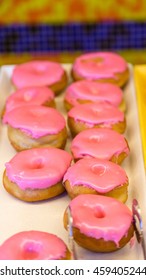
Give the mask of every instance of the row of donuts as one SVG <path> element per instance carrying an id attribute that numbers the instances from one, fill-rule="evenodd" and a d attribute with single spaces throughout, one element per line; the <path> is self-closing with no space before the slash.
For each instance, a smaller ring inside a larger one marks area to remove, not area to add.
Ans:
<path id="1" fill-rule="evenodd" d="M 67 192 L 72 199 L 70 205 L 73 221 L 73 226 L 74 240 L 82 247 L 97 252 L 110 252 L 115 251 L 125 246 L 131 239 L 134 233 L 132 213 L 124 203 L 127 199 L 128 187 L 128 178 L 124 170 L 119 166 L 129 153 L 129 147 L 127 142 L 123 135 L 118 133 L 124 133 L 126 128 L 126 121 L 124 113 L 126 108 L 123 98 L 123 93 L 118 86 L 123 87 L 128 80 L 129 74 L 128 68 L 125 61 L 119 61 L 117 56 L 116 59 L 113 54 L 109 57 L 107 53 L 103 56 L 94 53 L 80 56 L 73 65 L 72 72 L 74 79 L 79 81 L 69 87 L 65 96 L 65 103 L 67 110 L 70 110 L 68 114 L 68 123 L 71 133 L 74 138 L 71 144 L 71 150 L 74 157 L 77 162 L 68 169 L 63 179 Z M 101 97 L 96 102 L 97 92 L 102 92 Z M 64 220 L 64 224 L 67 229 L 67 216 L 65 213 Z M 121 98 L 119 102 L 114 102 L 121 94 Z M 106 99 L 105 95 L 111 98 L 111 100 Z M 93 103 L 87 103 L 91 98 Z M 85 104 L 77 104 L 77 101 Z M 87 79 L 82 81 L 82 78 Z"/>
<path id="2" fill-rule="evenodd" d="M 73 209 L 75 205 L 80 208 L 76 211 L 73 210 L 74 220 L 76 224 L 74 230 L 75 239 L 79 245 L 91 250 L 98 251 L 103 251 L 103 246 L 106 252 L 116 250 L 124 246 L 129 241 L 133 234 L 132 217 L 130 210 L 123 204 L 114 199 L 101 196 L 95 196 L 91 194 L 94 193 L 101 194 L 102 192 L 103 186 L 99 189 L 93 192 L 90 184 L 87 191 L 86 186 L 83 187 L 83 179 L 86 183 L 86 179 L 92 181 L 92 185 L 97 185 L 97 174 L 99 175 L 99 179 L 105 172 L 109 182 L 106 192 L 108 196 L 112 195 L 111 185 L 114 183 L 117 186 L 118 177 L 122 178 L 123 182 L 119 182 L 120 187 L 122 184 L 122 189 L 120 190 L 119 199 L 125 203 L 127 196 L 123 195 L 123 188 L 125 188 L 125 194 L 127 194 L 128 179 L 124 170 L 118 165 L 110 161 L 101 159 L 89 158 L 80 160 L 69 168 L 72 158 L 67 152 L 59 149 L 51 148 L 45 148 L 44 139 L 38 146 L 43 146 L 44 148 L 34 149 L 30 149 L 35 146 L 27 146 L 22 135 L 17 135 L 16 143 L 24 143 L 22 148 L 18 148 L 18 144 L 14 144 L 13 137 L 10 136 L 12 132 L 9 132 L 9 138 L 14 147 L 19 151 L 27 149 L 19 153 L 8 163 L 6 165 L 6 169 L 4 173 L 4 184 L 8 192 L 12 193 L 16 197 L 21 188 L 20 199 L 29 201 L 34 201 L 46 198 L 46 189 L 48 194 L 48 189 L 51 196 L 48 197 L 56 196 L 56 188 L 58 191 L 57 195 L 63 191 L 62 183 L 62 179 L 71 198 L 75 198 L 70 203 L 71 209 Z M 81 139 L 81 150 L 83 146 L 82 138 L 88 138 L 87 144 L 91 137 L 91 142 L 90 146 L 93 153 L 94 152 L 94 148 L 100 140 L 103 137 L 105 142 L 103 145 L 102 149 L 99 147 L 97 154 L 101 151 L 105 150 L 106 145 L 111 151 L 113 144 L 107 146 L 107 138 L 109 143 L 110 136 L 116 139 L 116 143 L 120 143 L 120 149 L 124 142 L 124 148 L 119 153 L 119 147 L 117 151 L 112 154 L 108 155 L 108 160 L 111 159 L 116 162 L 120 163 L 129 153 L 129 148 L 125 139 L 124 136 L 115 131 L 110 129 L 109 124 L 103 128 L 103 124 L 101 128 L 94 128 L 88 127 L 88 121 L 86 126 L 76 131 L 72 127 L 69 120 L 68 123 L 73 135 L 77 134 L 71 144 L 72 155 L 75 154 L 74 150 L 79 152 L 80 148 L 75 147 L 80 141 L 75 140 L 79 137 Z M 44 108 L 31 105 L 32 110 L 30 114 L 30 109 L 22 107 L 10 111 L 4 114 L 3 121 L 9 124 L 9 130 L 12 128 L 6 116 L 10 115 L 9 119 L 12 120 L 14 116 L 14 123 L 17 121 L 22 124 L 20 115 L 22 114 L 23 122 L 30 115 L 34 115 L 33 126 L 35 129 L 33 133 L 33 137 L 39 134 L 37 130 L 36 131 L 37 123 L 36 125 L 37 118 L 41 119 L 44 111 Z M 109 211 L 109 206 L 112 214 L 110 221 L 110 226 L 114 232 L 114 234 L 112 234 L 108 231 L 105 237 L 105 232 L 100 225 L 100 234 L 98 226 L 95 230 L 91 229 L 91 225 L 97 218 L 99 223 L 103 222 L 104 228 L 106 224 L 106 230 L 109 225 L 107 215 Z M 38 254 L 36 254 L 36 250 L 31 242 L 30 245 L 27 239 L 25 246 L 24 254 L 26 258 L 43 258 Z M 91 213 L 87 214 L 86 203 L 88 206 L 88 212 L 90 207 L 97 213 L 94 213 L 94 219 L 91 219 L 91 224 L 88 224 L 86 228 L 82 228 L 80 218 L 83 216 L 89 217 Z M 98 102 L 100 103 L 93 103 L 97 108 L 93 107 L 97 118 L 97 114 L 105 105 L 104 112 L 108 111 L 108 107 L 111 107 L 111 113 L 115 108 L 115 104 L 114 106 L 108 103 Z M 89 81 L 80 81 L 75 83 L 75 86 L 82 88 L 82 84 L 86 88 L 91 88 L 91 82 L 93 85 L 95 90 L 91 90 L 93 96 L 96 96 L 95 91 L 97 83 Z M 79 116 L 79 112 L 83 112 L 81 108 L 85 107 L 85 111 L 84 116 L 91 115 L 88 111 L 89 105 L 84 104 L 82 105 L 78 105 L 77 111 L 75 111 L 74 116 Z M 51 123 L 55 121 L 56 123 L 61 125 L 64 122 L 53 114 L 55 109 L 51 109 Z M 42 134 L 45 129 L 43 125 L 49 115 L 49 111 L 45 111 L 41 127 L 41 132 L 38 138 L 43 138 Z M 22 129 L 22 133 L 30 134 L 29 120 Z M 32 172 L 32 170 L 35 171 L 36 178 L 32 181 L 30 176 Z M 48 170 L 48 166 L 50 170 L 48 174 L 49 179 L 45 177 L 44 169 Z M 43 191 L 43 198 L 40 195 L 40 190 L 36 189 L 39 181 L 41 192 Z M 85 150 L 80 156 L 76 155 L 76 160 L 85 155 Z M 65 213 L 64 223 L 67 228 L 67 216 Z M 96 64 L 100 61 L 92 58 L 93 60 L 91 64 Z M 54 141 L 48 144 L 52 146 L 56 143 L 56 139 L 52 139 Z M 28 93 L 25 96 L 27 100 L 31 99 Z M 66 140 L 59 147 L 62 148 L 65 146 Z M 119 225 L 119 220 L 118 215 L 122 218 Z M 90 195 L 85 194 L 81 195 L 83 189 L 83 193 L 90 193 Z M 41 71 L 44 71 L 42 65 L 40 65 Z M 116 107 L 116 110 L 124 115 L 125 114 L 121 112 Z M 101 88 L 104 83 L 97 85 Z M 48 187 L 48 183 L 54 186 L 52 187 Z M 31 200 L 27 200 L 26 197 L 31 197 Z M 20 128 L 18 125 L 17 129 L 20 133 Z M 26 162 L 30 162 L 29 163 L 26 169 Z M 111 246 L 106 246 L 109 241 Z M 120 131 L 120 133 L 124 131 L 123 127 Z M 107 185 L 107 179 L 103 182 Z M 118 212 L 119 206 L 122 212 Z M 9 251 L 10 250 L 6 250 L 10 258 Z M 31 185 L 35 186 L 32 191 Z M 19 234 L 24 238 L 23 233 Z M 28 137 L 32 139 L 32 134 Z M 88 171 L 92 169 L 92 174 Z M 78 187 L 73 188 L 73 184 Z M 70 191 L 74 188 L 74 193 Z M 43 175 L 44 180 L 42 180 L 42 171 Z M 122 224 L 123 232 L 121 229 L 121 223 Z M 21 89 L 20 91 L 25 91 L 25 89 Z M 18 109 L 19 113 L 15 115 Z M 34 200 L 32 198 L 32 192 L 33 193 Z M 70 111 L 74 111 L 73 107 Z M 108 171 L 112 169 L 112 173 Z M 87 175 L 86 178 L 82 174 Z M 119 193 L 119 185 L 117 189 Z M 15 192 L 11 192 L 12 188 Z M 31 253 L 29 249 L 31 245 Z M 79 124 L 82 122 L 79 119 Z M 84 242 L 83 241 L 86 235 L 86 238 Z M 20 182 L 21 187 L 18 186 Z M 118 206 L 111 206 L 116 204 Z M 68 115 L 71 119 L 72 116 Z M 73 83 L 72 85 L 69 87 L 73 87 Z M 115 117 L 115 111 L 113 115 Z M 63 134 L 62 138 L 65 138 Z M 49 166 L 51 161 L 51 167 Z M 18 189 L 15 189 L 16 185 Z M 81 216 L 78 214 L 81 212 Z M 18 80 L 23 80 L 19 78 Z M 26 175 L 22 178 L 24 174 Z M 70 184 L 71 181 L 72 187 Z M 80 194 L 80 197 L 77 195 Z M 117 232 L 118 227 L 119 231 Z M 98 90 L 100 92 L 99 87 Z M 115 128 L 115 126 L 111 128 Z M 107 158 L 107 151 L 106 156 Z"/>
<path id="3" fill-rule="evenodd" d="M 57 189 L 64 190 L 61 183 L 58 181 L 63 175 L 71 160 L 71 156 L 65 151 L 58 149 L 43 149 L 31 149 L 18 153 L 6 164 L 6 168 L 4 172 L 3 179 L 4 186 L 10 188 L 10 192 L 15 196 L 15 191 L 17 194 L 17 185 L 14 183 L 16 178 L 22 182 L 22 178 L 25 178 L 25 182 L 23 182 L 27 189 L 26 181 L 29 186 L 28 190 L 18 187 L 18 192 L 20 195 L 20 199 L 27 201 L 40 200 L 40 195 L 37 190 L 33 195 L 35 189 L 34 182 L 30 176 L 35 174 L 36 188 L 37 188 L 39 179 L 40 188 L 46 180 L 50 177 L 50 184 L 55 179 L 58 185 Z M 70 253 L 64 241 L 54 234 L 46 232 L 34 230 L 19 232 L 9 237 L 0 247 L 0 260 L 26 260 L 37 259 L 41 260 L 45 259 L 49 260 L 62 259 L 70 259 L 71 257 Z M 3 123 L 5 123 L 5 117 L 9 111 L 15 112 L 16 107 L 21 107 L 25 105 L 29 106 L 33 105 L 44 105 L 48 107 L 55 107 L 55 97 L 61 89 L 62 88 L 62 84 L 56 80 L 54 85 L 50 88 L 43 84 L 40 87 L 40 82 L 35 86 L 30 85 L 19 88 L 19 86 L 15 80 L 15 72 L 17 74 L 17 67 L 15 67 L 12 76 L 12 83 L 15 84 L 15 91 L 7 98 L 4 110 L 3 109 L 2 115 Z M 37 77 L 36 81 L 38 81 L 38 74 L 40 70 L 44 75 L 44 70 L 50 68 L 53 75 L 48 74 L 53 80 L 57 69 L 57 76 L 63 73 L 63 88 L 66 85 L 67 77 L 63 69 L 59 64 L 47 62 L 40 63 L 38 60 L 36 64 L 36 62 L 31 63 L 35 69 Z M 54 168 L 49 165 L 49 174 L 42 184 L 42 174 L 38 171 L 42 171 L 42 167 L 48 165 L 48 162 L 54 163 Z M 16 145 L 12 145 L 17 151 L 27 148 L 26 142 L 23 147 L 20 149 L 18 143 L 24 142 L 25 137 L 21 139 L 19 135 L 17 140 L 16 138 Z M 53 176 L 52 171 L 56 171 L 56 162 L 59 162 L 61 169 Z M 22 81 L 21 70 L 21 65 L 19 65 L 18 77 L 18 81 Z M 44 163 L 44 154 L 48 151 L 54 155 L 46 159 L 46 155 Z M 45 196 L 44 189 L 42 190 L 41 200 Z M 64 123 L 64 119 L 58 114 L 60 120 Z M 17 118 L 19 119 L 21 114 L 18 113 Z M 33 190 L 29 189 L 31 185 L 33 185 Z M 36 65 L 40 69 L 36 71 Z M 25 119 L 28 113 L 24 113 Z M 25 156 L 23 158 L 23 152 L 26 152 Z M 31 76 L 30 82 L 34 80 Z M 57 160 L 55 157 L 55 153 L 57 153 Z M 33 72 L 31 67 L 27 67 Z M 64 167 L 61 166 L 64 162 Z M 15 175 L 15 168 L 17 173 Z M 30 152 L 33 151 L 34 155 Z M 48 185 L 48 182 L 44 183 Z M 52 110 L 55 115 L 55 112 Z"/>
<path id="4" fill-rule="evenodd" d="M 72 198 L 82 193 L 102 194 L 108 196 L 112 196 L 123 202 L 127 201 L 127 193 L 128 179 L 124 170 L 119 166 L 129 153 L 129 146 L 123 134 L 126 128 L 126 121 L 124 112 L 126 109 L 123 96 L 123 91 L 119 86 L 123 87 L 127 81 L 129 76 L 128 66 L 125 60 L 115 53 L 92 53 L 83 55 L 77 58 L 72 68 L 72 75 L 76 82 L 71 84 L 66 90 L 65 95 L 65 106 L 68 111 L 68 124 L 73 140 L 70 147 L 74 160 L 79 161 L 69 168 L 64 178 L 65 187 Z"/>

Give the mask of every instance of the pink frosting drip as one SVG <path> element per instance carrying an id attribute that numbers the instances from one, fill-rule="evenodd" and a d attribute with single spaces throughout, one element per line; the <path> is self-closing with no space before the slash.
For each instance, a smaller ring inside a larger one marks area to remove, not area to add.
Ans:
<path id="1" fill-rule="evenodd" d="M 106 101 L 118 107 L 122 100 L 123 94 L 122 90 L 117 86 L 113 84 L 107 83 L 99 83 L 92 81 L 86 80 L 83 80 L 73 83 L 68 87 L 66 92 L 65 99 L 67 101 L 74 106 L 78 104 L 79 104 L 78 100 L 88 100 L 93 102 L 100 101 Z"/>
<path id="2" fill-rule="evenodd" d="M 13 71 L 12 76 L 12 81 L 16 86 L 18 89 L 29 86 L 49 86 L 59 81 L 62 77 L 64 73 L 64 70 L 60 64 L 55 62 L 43 61 L 32 61 L 30 62 L 24 63 L 16 66 Z"/>
<path id="3" fill-rule="evenodd" d="M 115 73 L 120 73 L 126 70 L 127 68 L 127 64 L 125 60 L 122 57 L 115 53 L 107 52 L 94 52 L 96 53 L 91 53 L 83 55 L 82 55 L 76 59 L 74 65 L 73 64 L 73 69 L 77 74 L 89 79 L 91 79 L 112 78 L 117 79 Z"/>
<path id="4" fill-rule="evenodd" d="M 88 159 L 82 159 L 80 160 L 69 168 L 66 173 L 63 180 L 65 182 L 67 179 L 70 183 L 72 188 L 75 186 L 79 185 L 83 185 L 95 190 L 100 193 L 106 193 L 112 190 L 117 187 L 121 186 L 126 183 L 128 183 L 128 178 L 125 171 L 118 165 L 114 163 L 109 161 L 96 159 L 95 158 L 92 158 Z"/>
<path id="5" fill-rule="evenodd" d="M 72 118 L 76 121 L 80 121 L 85 123 L 89 125 L 88 126 L 92 127 L 97 124 L 105 124 L 109 127 L 111 127 L 111 125 L 116 123 L 119 122 L 123 122 L 124 120 L 124 113 L 120 111 L 117 107 L 113 106 L 113 105 L 106 102 L 95 102 L 97 103 L 93 103 L 81 104 L 74 107 L 68 112 L 68 116 Z"/>
<path id="6" fill-rule="evenodd" d="M 7 112 L 17 107 L 27 105 L 42 105 L 46 102 L 48 102 L 54 99 L 54 94 L 52 90 L 46 87 L 29 87 L 25 88 L 18 90 L 9 96 L 6 102 L 6 112 Z"/>
<path id="7" fill-rule="evenodd" d="M 74 138 L 71 144 L 71 151 L 75 159 L 86 157 L 94 157 L 102 159 L 110 160 L 113 155 L 118 155 L 123 152 L 127 155 L 129 154 L 129 148 L 125 139 L 123 135 L 113 130 L 106 128 L 92 128 L 81 132 Z"/>
<path id="8" fill-rule="evenodd" d="M 45 232 L 35 231 L 31 230 L 33 231 L 26 231 L 15 234 L 6 240 L 0 247 L 0 260 L 57 260 L 61 258 L 65 257 L 66 251 L 66 246 L 64 242 L 58 237 L 56 235 Z"/>
<path id="9" fill-rule="evenodd" d="M 43 106 L 31 105 L 27 105 L 29 106 L 18 107 L 8 112 L 4 115 L 3 122 L 4 124 L 8 124 L 14 128 L 15 128 L 19 129 L 32 137 L 37 139 L 37 138 L 50 134 L 56 134 L 60 132 L 65 126 L 66 125 L 64 117 L 55 109 Z"/>
<path id="10" fill-rule="evenodd" d="M 97 239 L 102 238 L 106 241 L 114 241 L 117 245 L 121 238 L 126 235 L 130 226 L 132 222 L 132 214 L 126 205 L 115 199 L 110 197 L 101 196 L 84 194 L 85 195 L 80 195 L 73 199 L 70 203 L 71 211 L 73 219 L 73 226 L 79 229 L 81 233 L 86 235 Z"/>
<path id="11" fill-rule="evenodd" d="M 64 175 L 70 165 L 72 159 L 70 154 L 63 150 L 55 148 L 37 148 L 23 151 L 16 154 L 9 162 L 5 164 L 6 168 L 6 174 L 10 181 L 16 183 L 20 188 L 24 190 L 28 188 L 33 189 L 44 189 L 49 187 L 61 181 L 62 181 Z"/>

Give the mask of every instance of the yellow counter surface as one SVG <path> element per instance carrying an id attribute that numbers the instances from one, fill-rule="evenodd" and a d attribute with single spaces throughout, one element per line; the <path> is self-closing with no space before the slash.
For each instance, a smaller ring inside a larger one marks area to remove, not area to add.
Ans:
<path id="1" fill-rule="evenodd" d="M 136 65 L 134 68 L 134 76 L 136 92 L 137 102 L 139 117 L 140 126 L 142 141 L 143 151 L 145 166 L 146 168 L 146 65 Z"/>

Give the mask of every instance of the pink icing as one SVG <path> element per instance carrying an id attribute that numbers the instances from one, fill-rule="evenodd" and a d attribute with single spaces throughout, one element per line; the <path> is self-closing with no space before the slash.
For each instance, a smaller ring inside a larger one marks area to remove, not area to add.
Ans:
<path id="1" fill-rule="evenodd" d="M 68 112 L 68 116 L 72 118 L 76 121 L 80 121 L 85 123 L 88 124 L 89 127 L 93 127 L 95 125 L 99 125 L 97 124 L 103 125 L 101 124 L 105 125 L 106 123 L 106 127 L 111 127 L 112 124 L 116 124 L 118 122 L 123 122 L 124 120 L 124 113 L 120 111 L 117 107 L 113 106 L 113 105 L 106 102 L 97 102 L 95 103 L 91 103 L 81 104 L 74 107 Z"/>
<path id="2" fill-rule="evenodd" d="M 54 99 L 54 94 L 52 90 L 46 87 L 29 87 L 25 88 L 18 90 L 9 96 L 6 102 L 6 110 L 7 112 L 17 107 L 25 105 L 42 105 L 46 102 L 48 102 Z"/>
<path id="3" fill-rule="evenodd" d="M 68 88 L 67 88 L 65 96 L 65 100 L 67 101 L 74 106 L 78 104 L 79 104 L 78 100 L 88 100 L 93 102 L 100 101 L 106 101 L 118 107 L 122 100 L 123 94 L 122 90 L 117 86 L 113 84 L 107 83 L 99 83 L 92 81 L 86 80 L 82 80 L 80 81 L 72 83 Z"/>
<path id="4" fill-rule="evenodd" d="M 121 186 L 126 183 L 128 183 L 128 178 L 125 171 L 118 165 L 114 163 L 109 161 L 92 158 L 88 159 L 82 159 L 80 160 L 69 168 L 66 173 L 63 180 L 64 182 L 67 180 L 69 181 L 72 188 L 75 186 L 79 185 L 83 185 L 90 188 L 95 190 L 100 193 L 106 193 L 112 190 L 117 187 Z"/>
<path id="5" fill-rule="evenodd" d="M 116 74 L 116 73 L 120 73 L 126 70 L 127 68 L 127 64 L 125 60 L 122 57 L 115 53 L 107 52 L 96 52 L 94 53 L 90 53 L 83 55 L 82 55 L 76 59 L 74 64 L 73 66 L 73 70 L 79 75 L 85 78 L 92 79 L 112 78 L 117 79 Z"/>
<path id="6" fill-rule="evenodd" d="M 58 237 L 56 235 L 45 232 L 37 231 L 32 231 L 26 231 L 17 233 L 12 236 L 5 241 L 0 247 L 0 260 L 57 260 L 61 258 L 64 258 L 66 253 L 66 246 L 64 242 Z"/>
<path id="7" fill-rule="evenodd" d="M 110 160 L 111 159 L 113 155 L 118 155 L 117 156 L 123 152 L 127 155 L 129 154 L 129 148 L 125 139 L 123 135 L 113 130 L 106 128 L 93 128 L 82 131 L 78 134 L 73 140 L 71 144 L 71 151 L 73 155 L 74 158 L 77 159 L 85 157 L 94 157 L 102 159 Z"/>
<path id="8" fill-rule="evenodd" d="M 12 74 L 12 81 L 16 87 L 20 89 L 20 88 L 32 86 L 49 86 L 59 81 L 62 77 L 64 73 L 64 70 L 60 64 L 55 62 L 45 61 L 30 61 L 32 62 L 28 62 L 15 66 L 15 67 Z"/>
<path id="9" fill-rule="evenodd" d="M 117 200 L 113 198 L 99 195 L 83 194 L 85 195 L 80 195 L 73 199 L 70 203 L 71 211 L 73 219 L 73 226 L 79 229 L 81 233 L 86 235 L 97 239 L 102 238 L 106 241 L 114 241 L 117 245 L 121 238 L 126 235 L 130 226 L 132 222 L 132 214 L 130 210 L 126 205 Z"/>
<path id="10" fill-rule="evenodd" d="M 16 183 L 20 188 L 24 190 L 28 188 L 33 189 L 44 189 L 49 187 L 61 181 L 62 181 L 64 175 L 70 165 L 72 159 L 70 154 L 63 150 L 55 148 L 36 148 L 33 149 L 22 151 L 16 154 L 10 161 L 5 164 L 6 168 L 6 174 L 10 181 Z"/>
<path id="11" fill-rule="evenodd" d="M 50 134 L 56 134 L 60 132 L 65 126 L 65 120 L 61 113 L 59 112 L 55 109 L 43 106 L 31 105 L 27 105 L 29 106 L 18 107 L 8 112 L 4 115 L 3 122 L 4 124 L 8 124 L 14 128 L 15 128 L 19 129 L 32 137 L 37 139 L 37 138 Z"/>

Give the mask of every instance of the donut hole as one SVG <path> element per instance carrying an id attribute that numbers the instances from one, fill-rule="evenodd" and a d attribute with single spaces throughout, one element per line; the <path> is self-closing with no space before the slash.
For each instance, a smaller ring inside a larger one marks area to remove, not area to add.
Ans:
<path id="1" fill-rule="evenodd" d="M 98 176 L 100 176 L 104 175 L 104 174 L 106 171 L 106 166 L 105 166 L 101 164 L 94 164 L 91 168 L 91 169 L 93 173 L 98 174 Z"/>
<path id="2" fill-rule="evenodd" d="M 24 93 L 23 98 L 25 102 L 29 102 L 30 101 L 34 98 L 36 94 L 36 90 L 30 89 L 32 90 L 28 90 Z"/>
<path id="3" fill-rule="evenodd" d="M 102 207 L 97 207 L 95 210 L 94 215 L 96 218 L 101 219 L 105 217 L 105 211 L 104 213 L 103 209 L 100 208 Z"/>
<path id="4" fill-rule="evenodd" d="M 26 242 L 23 246 L 22 251 L 23 259 L 29 260 L 33 259 L 37 259 L 40 253 L 40 252 L 43 248 L 42 249 L 42 244 L 37 242 L 31 241 Z"/>
<path id="5" fill-rule="evenodd" d="M 48 70 L 47 69 L 47 68 L 45 64 L 38 64 L 36 68 L 35 70 L 34 68 L 34 72 L 38 74 L 42 73 Z"/>
<path id="6" fill-rule="evenodd" d="M 95 116 L 96 114 L 97 116 L 103 111 L 102 107 L 100 108 L 101 107 L 97 108 L 92 108 L 92 110 Z"/>
<path id="7" fill-rule="evenodd" d="M 87 59 L 82 59 L 81 62 L 86 64 L 87 62 L 87 64 L 91 63 L 95 63 L 99 65 L 102 64 L 103 64 L 104 59 L 100 57 L 95 57 Z"/>
<path id="8" fill-rule="evenodd" d="M 32 160 L 31 163 L 30 168 L 33 169 L 40 169 L 44 167 L 44 162 L 43 158 L 36 158 Z"/>
<path id="9" fill-rule="evenodd" d="M 92 142 L 100 142 L 101 138 L 102 137 L 98 135 L 96 136 L 97 135 L 94 135 L 90 136 L 89 140 Z"/>

